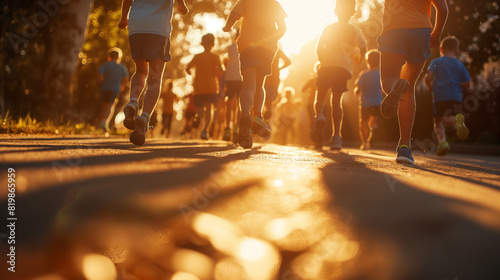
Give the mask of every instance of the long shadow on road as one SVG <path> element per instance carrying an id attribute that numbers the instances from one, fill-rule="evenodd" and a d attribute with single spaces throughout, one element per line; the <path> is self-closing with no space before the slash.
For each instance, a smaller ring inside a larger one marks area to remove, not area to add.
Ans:
<path id="1" fill-rule="evenodd" d="M 500 229 L 481 221 L 489 218 L 498 217 L 499 211 L 465 199 L 457 199 L 431 192 L 421 190 L 398 179 L 394 174 L 404 174 L 414 179 L 417 186 L 419 177 L 413 175 L 415 168 L 394 164 L 391 159 L 381 163 L 389 166 L 384 169 L 379 169 L 382 159 L 328 152 L 324 156 L 336 161 L 322 169 L 324 180 L 333 197 L 332 203 L 333 207 L 349 214 L 349 226 L 353 229 L 355 237 L 360 242 L 360 252 L 356 258 L 345 264 L 346 270 L 343 279 L 500 279 L 500 269 L 495 263 L 500 257 Z M 435 178 L 434 183 L 439 186 L 441 178 Z M 475 214 L 475 216 L 465 215 L 466 212 Z M 478 187 L 488 185 L 478 183 Z"/>

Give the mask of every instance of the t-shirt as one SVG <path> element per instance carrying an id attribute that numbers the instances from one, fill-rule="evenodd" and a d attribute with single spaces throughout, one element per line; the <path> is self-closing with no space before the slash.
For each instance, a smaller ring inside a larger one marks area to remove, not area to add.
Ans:
<path id="1" fill-rule="evenodd" d="M 432 60 L 428 69 L 434 73 L 433 96 L 433 102 L 450 101 L 455 101 L 462 102 L 462 89 L 460 85 L 461 83 L 470 81 L 469 73 L 465 67 L 458 59 L 444 56 L 433 60 Z"/>
<path id="2" fill-rule="evenodd" d="M 173 0 L 133 0 L 129 14 L 129 21 L 128 25 L 129 35 L 140 33 L 156 34 L 170 38 L 171 28 L 171 21 L 173 10 Z"/>
<path id="3" fill-rule="evenodd" d="M 274 0 L 241 0 L 237 2 L 232 11 L 241 15 L 243 18 L 240 35 L 237 41 L 238 47 L 238 51 L 241 53 L 247 48 L 251 46 L 261 47 L 269 50 L 274 53 L 275 53 L 278 47 L 277 42 L 278 43 L 276 22 L 288 17 L 280 4 Z"/>
<path id="4" fill-rule="evenodd" d="M 383 24 L 383 33 L 389 30 L 396 29 L 433 28 L 430 20 L 431 10 L 431 0 L 386 0 L 384 4 L 384 10 L 382 22 Z"/>
<path id="5" fill-rule="evenodd" d="M 242 80 L 241 76 L 239 60 L 239 54 L 238 52 L 236 43 L 234 43 L 229 46 L 228 51 L 228 62 L 225 73 L 225 80 L 228 81 L 240 81 Z"/>
<path id="6" fill-rule="evenodd" d="M 354 83 L 358 86 L 361 93 L 360 103 L 361 107 L 371 107 L 380 106 L 383 99 L 380 78 L 380 72 L 377 68 L 377 70 L 367 70 L 360 73 L 356 82 Z"/>
<path id="7" fill-rule="evenodd" d="M 218 75 L 217 69 L 221 69 L 220 58 L 219 56 L 210 52 L 204 52 L 194 56 L 192 60 L 188 65 L 189 68 L 193 67 L 195 68 L 195 72 L 193 84 L 194 90 L 194 94 L 217 94 L 219 89 L 218 78 L 217 73 Z"/>
<path id="8" fill-rule="evenodd" d="M 321 63 L 321 67 L 338 67 L 346 69 L 352 75 L 353 62 L 353 58 L 356 48 L 366 48 L 366 42 L 360 30 L 348 22 L 336 22 L 325 27 L 319 39 L 317 47 L 318 58 Z"/>
<path id="9" fill-rule="evenodd" d="M 128 76 L 128 72 L 125 66 L 114 61 L 108 61 L 99 68 L 98 72 L 104 76 L 104 78 L 100 88 L 101 91 L 111 91 L 114 93 L 120 93 L 121 87 L 122 79 Z"/>

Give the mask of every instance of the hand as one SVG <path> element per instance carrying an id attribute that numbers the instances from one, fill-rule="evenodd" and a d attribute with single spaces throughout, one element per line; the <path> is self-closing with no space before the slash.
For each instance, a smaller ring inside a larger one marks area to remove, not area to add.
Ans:
<path id="1" fill-rule="evenodd" d="M 189 11 L 189 10 L 186 6 L 185 4 L 179 4 L 177 8 L 180 14 L 181 13 L 182 15 L 186 15 Z"/>
<path id="2" fill-rule="evenodd" d="M 191 75 L 191 71 L 190 68 L 186 68 L 185 71 L 188 75 Z"/>
<path id="3" fill-rule="evenodd" d="M 431 35 L 431 39 L 430 46 L 432 48 L 439 47 L 441 39 L 441 33 L 439 32 L 433 31 Z"/>
<path id="4" fill-rule="evenodd" d="M 128 25 L 128 19 L 126 18 L 122 18 L 118 25 L 119 28 L 121 29 L 125 29 Z"/>
<path id="5" fill-rule="evenodd" d="M 232 29 L 232 27 L 227 25 L 225 25 L 222 30 L 225 32 L 230 32 Z"/>

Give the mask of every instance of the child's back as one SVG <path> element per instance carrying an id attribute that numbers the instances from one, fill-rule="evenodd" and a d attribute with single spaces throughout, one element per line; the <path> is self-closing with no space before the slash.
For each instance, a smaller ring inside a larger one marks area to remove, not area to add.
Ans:
<path id="1" fill-rule="evenodd" d="M 380 106 L 382 99 L 382 92 L 380 82 L 380 69 L 375 69 L 373 70 L 367 70 L 361 73 L 359 78 L 356 83 L 359 88 L 360 92 L 360 107 L 369 107 Z"/>
<path id="2" fill-rule="evenodd" d="M 214 94 L 218 93 L 218 70 L 220 66 L 220 60 L 219 56 L 213 53 L 207 51 L 202 53 L 195 55 L 192 61 L 192 64 L 195 69 L 195 73 L 193 85 L 195 94 Z"/>
<path id="3" fill-rule="evenodd" d="M 442 56 L 444 57 L 437 58 L 432 61 L 428 69 L 434 73 L 433 96 L 433 101 L 438 102 L 451 100 L 461 102 L 462 100 L 462 83 L 470 80 L 466 67 L 457 59 L 452 57 Z"/>
<path id="4" fill-rule="evenodd" d="M 356 48 L 365 48 L 365 41 L 361 31 L 350 23 L 341 21 L 341 22 L 334 23 L 324 28 L 323 32 L 318 43 L 318 57 L 322 68 L 329 67 L 340 67 L 345 69 L 350 73 L 352 73 L 353 63 L 353 57 L 356 51 Z"/>

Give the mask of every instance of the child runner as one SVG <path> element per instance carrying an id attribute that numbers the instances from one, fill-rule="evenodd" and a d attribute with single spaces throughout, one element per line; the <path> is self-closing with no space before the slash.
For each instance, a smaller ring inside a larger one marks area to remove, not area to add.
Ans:
<path id="1" fill-rule="evenodd" d="M 241 30 L 241 34 L 237 41 L 243 79 L 243 83 L 240 98 L 240 103 L 241 115 L 239 123 L 239 129 L 238 142 L 241 147 L 248 149 L 252 147 L 253 143 L 252 134 L 251 130 L 263 137 L 269 137 L 270 131 L 262 117 L 262 113 L 265 96 L 265 92 L 263 88 L 265 77 L 271 73 L 271 65 L 276 52 L 278 48 L 278 41 L 284 34 L 286 30 L 286 26 L 284 20 L 287 15 L 279 3 L 274 0 L 241 0 L 236 3 L 227 19 L 226 24 L 223 29 L 225 32 L 229 32 L 238 19 L 243 18 Z M 250 114 L 253 105 L 254 115 L 253 120 Z"/>
<path id="2" fill-rule="evenodd" d="M 448 11 L 446 0 L 422 0 L 418 1 L 408 0 L 386 0 L 384 5 L 383 28 L 381 35 L 377 38 L 378 48 L 381 53 L 380 72 L 383 91 L 386 95 L 381 105 L 381 113 L 383 117 L 390 118 L 398 114 L 400 137 L 397 149 L 396 163 L 415 164 L 411 149 L 411 136 L 415 114 L 415 83 L 422 70 L 426 60 L 430 57 L 430 48 L 438 46 L 443 28 L 446 22 Z M 436 19 L 433 29 L 430 18 L 432 5 L 436 10 Z"/>
<path id="3" fill-rule="evenodd" d="M 236 30 L 234 41 L 228 48 L 228 54 L 225 75 L 225 87 L 226 85 L 225 97 L 227 97 L 226 104 L 226 125 L 223 136 L 223 141 L 231 141 L 231 134 L 233 137 L 237 137 L 237 128 L 236 130 L 239 109 L 236 103 L 239 98 L 242 87 L 242 81 L 240 68 L 239 55 L 237 48 L 236 40 L 239 36 L 239 30 Z M 231 124 L 232 122 L 233 133 L 231 133 Z"/>
<path id="4" fill-rule="evenodd" d="M 360 30 L 349 22 L 351 18 L 356 12 L 356 0 L 338 0 L 336 3 L 335 13 L 339 21 L 326 27 L 325 27 L 319 39 L 317 47 L 317 53 L 321 66 L 318 72 L 317 84 L 318 88 L 316 95 L 315 106 L 315 119 L 312 130 L 311 135 L 312 140 L 318 145 L 322 145 L 326 123 L 326 119 L 324 115 L 324 105 L 328 90 L 332 90 L 331 102 L 332 114 L 333 133 L 330 143 L 330 148 L 333 150 L 341 149 L 342 143 L 340 132 L 343 115 L 341 103 L 341 99 L 343 92 L 347 91 L 347 81 L 351 78 L 353 63 L 359 64 L 366 51 L 366 45 L 365 40 Z"/>
<path id="5" fill-rule="evenodd" d="M 174 102 L 180 99 L 178 97 L 173 91 L 173 83 L 171 80 L 167 80 L 166 84 L 167 84 L 166 90 L 162 90 L 161 97 L 163 103 L 162 114 L 162 119 L 163 125 L 161 134 L 168 138 L 170 133 L 170 130 L 174 112 Z"/>
<path id="6" fill-rule="evenodd" d="M 434 119 L 434 130 L 438 139 L 439 144 L 435 152 L 438 155 L 444 155 L 451 149 L 446 139 L 445 126 L 450 126 L 454 124 L 458 139 L 463 140 L 467 138 L 469 133 L 468 129 L 465 125 L 465 117 L 461 114 L 453 114 L 454 108 L 461 105 L 463 95 L 462 91 L 470 87 L 470 77 L 468 72 L 464 65 L 457 59 L 459 52 L 459 42 L 455 36 L 448 36 L 442 40 L 440 49 L 441 57 L 436 59 L 432 60 L 425 78 L 425 82 L 429 90 L 431 90 L 433 95 Z"/>
<path id="7" fill-rule="evenodd" d="M 136 72 L 132 76 L 130 88 L 130 101 L 124 108 L 125 119 L 124 126 L 134 130 L 130 136 L 130 141 L 134 144 L 140 146 L 144 145 L 146 133 L 148 129 L 150 116 L 154 110 L 158 101 L 160 93 L 165 62 L 170 61 L 170 35 L 172 27 L 171 22 L 173 11 L 174 0 L 123 0 L 122 9 L 121 20 L 119 24 L 119 28 L 126 28 L 128 25 L 129 35 L 129 40 L 132 57 L 135 63 Z M 138 108 L 138 101 L 145 88 L 147 83 L 144 101 L 144 107 L 141 115 L 137 116 Z M 188 10 L 183 0 L 176 0 L 178 11 L 183 15 L 187 14 Z"/>
<path id="8" fill-rule="evenodd" d="M 219 78 L 222 74 L 222 68 L 220 58 L 218 55 L 211 52 L 212 49 L 215 45 L 215 39 L 214 35 L 209 33 L 202 37 L 201 44 L 204 48 L 204 52 L 196 55 L 193 58 L 188 64 L 186 68 L 186 72 L 191 75 L 191 68 L 195 68 L 195 74 L 193 83 L 194 93 L 194 104 L 197 109 L 197 115 L 195 118 L 195 124 L 193 125 L 196 129 L 199 124 L 201 116 L 204 114 L 204 125 L 201 134 L 201 139 L 208 140 L 208 134 L 207 129 L 211 123 L 213 106 L 219 101 L 219 96 L 218 92 L 219 88 Z"/>
<path id="9" fill-rule="evenodd" d="M 382 93 L 380 81 L 380 74 L 379 67 L 380 53 L 376 50 L 371 50 L 366 53 L 366 62 L 368 70 L 361 72 L 355 82 L 356 87 L 355 92 L 359 98 L 359 126 L 362 143 L 360 148 L 363 150 L 367 150 L 371 148 L 371 140 L 373 136 L 373 131 L 377 124 L 377 120 L 380 115 L 380 105 L 382 101 Z"/>
<path id="10" fill-rule="evenodd" d="M 99 76 L 101 83 L 100 92 L 101 90 L 102 106 L 100 116 L 100 122 L 99 124 L 103 129 L 107 131 L 109 127 L 114 126 L 113 122 L 108 125 L 109 117 L 114 115 L 115 106 L 117 102 L 117 98 L 119 94 L 124 87 L 127 80 L 128 72 L 126 67 L 120 63 L 122 56 L 122 50 L 116 47 L 110 49 L 108 52 L 108 62 L 104 63 L 99 69 Z M 115 120 L 112 116 L 111 120 Z"/>

